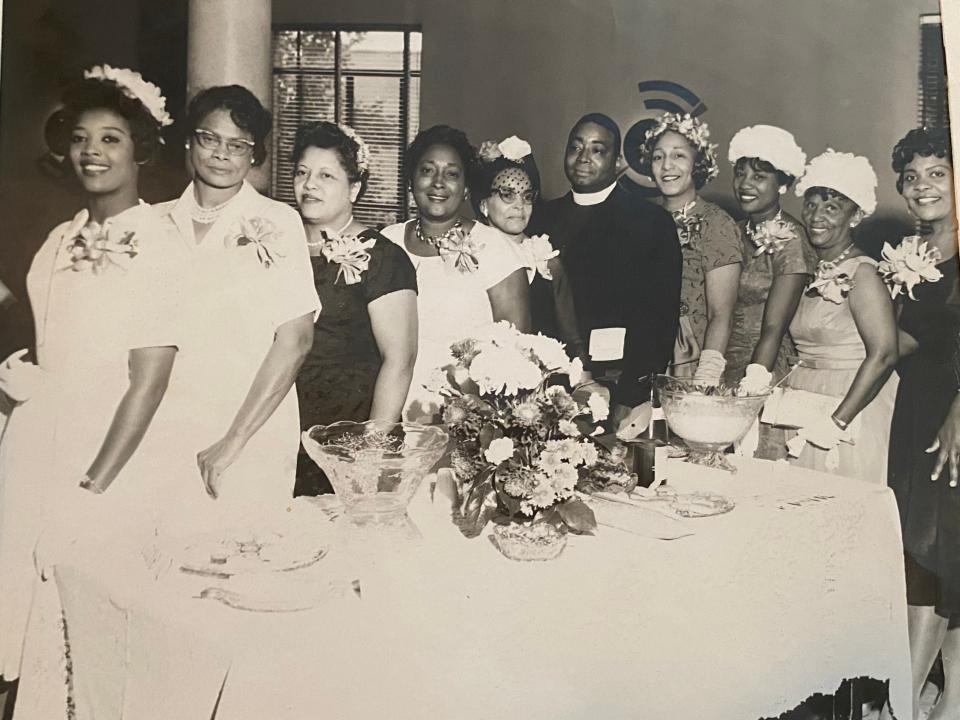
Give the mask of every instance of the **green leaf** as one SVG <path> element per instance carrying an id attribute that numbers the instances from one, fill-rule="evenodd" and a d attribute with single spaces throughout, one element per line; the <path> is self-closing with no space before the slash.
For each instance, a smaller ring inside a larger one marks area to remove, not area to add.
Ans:
<path id="1" fill-rule="evenodd" d="M 590 508 L 578 498 L 571 498 L 556 506 L 557 511 L 569 529 L 573 532 L 579 534 L 591 534 L 597 528 L 597 523 L 593 510 Z"/>
<path id="2" fill-rule="evenodd" d="M 485 423 L 482 427 L 479 436 L 481 451 L 485 451 L 493 440 L 504 436 L 504 434 L 502 429 L 498 426 L 491 423 Z"/>

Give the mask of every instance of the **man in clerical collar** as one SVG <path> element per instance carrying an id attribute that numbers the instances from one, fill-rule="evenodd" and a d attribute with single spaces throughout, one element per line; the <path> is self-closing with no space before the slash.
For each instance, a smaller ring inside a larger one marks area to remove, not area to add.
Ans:
<path id="1" fill-rule="evenodd" d="M 634 407 L 649 400 L 653 375 L 664 372 L 672 357 L 679 322 L 682 255 L 672 215 L 616 183 L 622 166 L 620 129 L 609 116 L 593 112 L 578 119 L 569 134 L 564 160 L 565 172 L 573 190 L 565 196 L 545 203 L 536 221 L 535 233 L 547 233 L 555 248 L 559 249 L 571 285 L 580 333 L 587 341 L 586 367 L 596 381 L 611 389 L 612 424 L 615 429 Z M 546 319 L 538 329 L 550 334 L 550 322 Z"/>

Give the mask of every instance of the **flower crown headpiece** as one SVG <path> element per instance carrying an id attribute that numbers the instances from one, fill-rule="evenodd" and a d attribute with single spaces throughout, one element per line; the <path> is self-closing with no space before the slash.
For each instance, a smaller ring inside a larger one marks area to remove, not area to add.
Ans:
<path id="1" fill-rule="evenodd" d="M 337 127 L 348 137 L 356 143 L 357 147 L 357 166 L 359 171 L 364 172 L 369 172 L 369 149 L 366 143 L 353 128 L 344 124 L 337 124 Z"/>
<path id="2" fill-rule="evenodd" d="M 520 163 L 523 158 L 532 154 L 532 149 L 529 143 L 513 135 L 499 142 L 487 140 L 482 143 L 478 151 L 478 155 L 483 162 L 493 162 L 501 157 L 515 163 Z"/>
<path id="3" fill-rule="evenodd" d="M 719 172 L 717 156 L 718 145 L 710 142 L 710 132 L 707 124 L 700 121 L 688 113 L 684 114 L 668 112 L 659 116 L 656 125 L 646 131 L 644 140 L 649 141 L 668 131 L 676 132 L 682 136 L 703 155 L 707 163 L 706 181 L 717 178 Z"/>
<path id="4" fill-rule="evenodd" d="M 121 90 L 125 96 L 140 101 L 150 114 L 162 128 L 174 123 L 166 108 L 166 100 L 156 85 L 143 79 L 140 73 L 129 69 L 112 67 L 105 64 L 84 71 L 84 79 L 104 80 L 114 82 Z"/>

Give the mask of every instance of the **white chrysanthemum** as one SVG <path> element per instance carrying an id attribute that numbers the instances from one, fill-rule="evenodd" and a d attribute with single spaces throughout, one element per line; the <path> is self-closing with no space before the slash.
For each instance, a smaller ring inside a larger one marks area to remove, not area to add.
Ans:
<path id="1" fill-rule="evenodd" d="M 823 187 L 839 192 L 857 204 L 865 215 L 870 215 L 875 211 L 877 203 L 876 196 L 877 177 L 868 158 L 848 153 L 829 150 L 812 159 L 806 167 L 803 177 L 796 185 L 795 192 L 798 197 L 803 197 L 807 190 L 814 187 Z"/>
<path id="2" fill-rule="evenodd" d="M 521 160 L 532 153 L 532 149 L 528 142 L 521 139 L 514 135 L 505 139 L 498 144 L 498 148 L 503 156 L 507 159 L 516 162 Z"/>
<path id="3" fill-rule="evenodd" d="M 588 399 L 588 407 L 594 420 L 600 423 L 607 418 L 609 414 L 609 405 L 602 395 L 593 392 Z"/>
<path id="4" fill-rule="evenodd" d="M 551 474 L 552 485 L 554 493 L 561 499 L 570 495 L 573 491 L 579 478 L 579 474 L 574 466 L 566 463 L 564 463 Z"/>
<path id="5" fill-rule="evenodd" d="M 540 454 L 537 460 L 537 466 L 545 472 L 550 473 L 554 471 L 564 463 L 564 459 L 559 452 L 550 450 L 543 450 Z"/>
<path id="6" fill-rule="evenodd" d="M 543 378 L 540 368 L 521 354 L 519 350 L 494 346 L 490 346 L 479 353 L 472 362 L 469 371 L 470 378 L 476 382 L 483 393 L 501 393 L 514 396 L 520 389 L 534 389 L 539 386 Z"/>
<path id="7" fill-rule="evenodd" d="M 589 441 L 581 441 L 576 446 L 576 452 L 573 460 L 575 464 L 583 464 L 588 467 L 596 463 L 599 458 L 598 452 L 594 444 Z"/>
<path id="8" fill-rule="evenodd" d="M 570 385 L 575 386 L 580 382 L 584 369 L 582 360 L 579 358 L 575 358 L 568 367 L 567 372 Z"/>
<path id="9" fill-rule="evenodd" d="M 550 476 L 539 474 L 537 477 L 537 483 L 530 495 L 529 500 L 530 504 L 538 508 L 547 508 L 554 504 L 557 500 L 557 495 L 554 488 L 554 484 Z"/>
<path id="10" fill-rule="evenodd" d="M 520 336 L 519 341 L 520 345 L 532 351 L 543 366 L 552 371 L 560 370 L 568 366 L 569 360 L 562 344 L 555 339 L 539 334 L 535 335 L 526 334 Z"/>
<path id="11" fill-rule="evenodd" d="M 565 435 L 576 437 L 581 435 L 579 428 L 573 421 L 565 419 L 560 419 L 558 425 L 559 431 Z"/>
<path id="12" fill-rule="evenodd" d="M 781 128 L 769 125 L 756 125 L 743 128 L 734 135 L 730 142 L 728 153 L 729 162 L 734 163 L 741 158 L 757 158 L 767 161 L 776 168 L 797 178 L 802 176 L 806 161 L 806 155 L 799 146 L 791 133 Z"/>
<path id="13" fill-rule="evenodd" d="M 501 347 L 515 347 L 521 334 L 512 324 L 507 321 L 499 321 L 495 323 L 491 323 L 478 332 L 476 339 L 482 342 L 492 343 Z"/>
<path id="14" fill-rule="evenodd" d="M 512 457 L 514 450 L 514 442 L 509 438 L 499 438 L 491 441 L 484 454 L 485 459 L 492 464 L 498 465 Z"/>

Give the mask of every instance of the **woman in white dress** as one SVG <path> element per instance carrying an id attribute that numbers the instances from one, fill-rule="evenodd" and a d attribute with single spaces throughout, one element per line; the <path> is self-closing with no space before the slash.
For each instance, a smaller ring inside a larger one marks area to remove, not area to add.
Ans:
<path id="1" fill-rule="evenodd" d="M 525 333 L 530 329 L 527 274 L 524 260 L 506 237 L 496 230 L 461 216 L 461 207 L 468 196 L 477 161 L 476 153 L 463 132 L 441 124 L 419 132 L 408 150 L 406 178 L 418 210 L 418 219 L 386 227 L 381 233 L 404 248 L 417 270 L 419 329 L 418 355 L 404 415 L 410 421 L 433 421 L 440 410 L 440 396 L 426 387 L 436 369 L 450 361 L 450 344 L 466 337 L 495 321 L 509 321 Z"/>
<path id="2" fill-rule="evenodd" d="M 187 110 L 189 160 L 195 176 L 180 198 L 159 208 L 178 233 L 190 258 L 188 296 L 196 309 L 191 337 L 181 350 L 181 360 L 171 388 L 171 401 L 183 410 L 182 448 L 175 450 L 193 467 L 182 467 L 217 501 L 216 514 L 254 516 L 267 511 L 283 511 L 292 499 L 299 442 L 299 414 L 294 379 L 313 342 L 313 324 L 319 309 L 303 225 L 295 209 L 259 194 L 244 178 L 266 158 L 266 138 L 271 129 L 271 115 L 245 87 L 233 85 L 208 88 L 193 98 Z M 196 509 L 202 519 L 216 511 L 208 502 Z M 188 523 L 190 508 L 183 509 Z"/>
<path id="3" fill-rule="evenodd" d="M 867 158 L 829 150 L 810 161 L 795 193 L 803 198 L 802 220 L 818 259 L 816 273 L 789 325 L 800 363 L 786 381 L 786 387 L 822 395 L 821 410 L 802 427 L 791 451 L 791 463 L 879 484 L 887 482 L 887 452 L 898 377 L 892 373 L 898 356 L 897 325 L 892 301 L 874 260 L 857 247 L 850 232 L 876 208 L 876 176 Z"/>
<path id="4" fill-rule="evenodd" d="M 47 624 L 45 610 L 53 582 L 38 586 L 33 554 L 38 539 L 71 531 L 103 537 L 105 533 L 137 532 L 150 526 L 149 514 L 166 478 L 154 468 L 165 450 L 157 440 L 157 431 L 169 426 L 169 416 L 156 415 L 174 364 L 179 338 L 171 271 L 180 247 L 165 234 L 154 210 L 137 199 L 139 167 L 150 160 L 161 140 L 160 129 L 171 122 L 158 89 L 131 71 L 102 66 L 85 72 L 85 79 L 63 93 L 64 106 L 49 122 L 51 149 L 76 176 L 85 194 L 85 206 L 73 219 L 54 228 L 34 258 L 27 279 L 36 333 L 35 365 L 24 350 L 14 354 L 3 366 L 0 388 L 16 403 L 0 448 L 0 674 L 9 681 L 20 674 L 28 618 L 32 627 Z M 21 709 L 30 701 L 21 694 Z"/>

